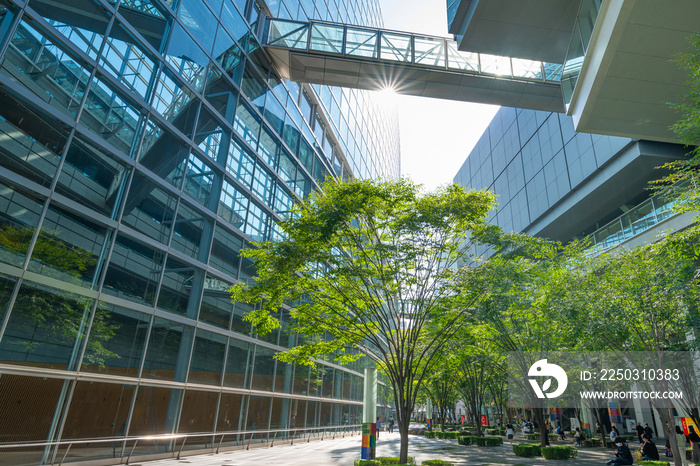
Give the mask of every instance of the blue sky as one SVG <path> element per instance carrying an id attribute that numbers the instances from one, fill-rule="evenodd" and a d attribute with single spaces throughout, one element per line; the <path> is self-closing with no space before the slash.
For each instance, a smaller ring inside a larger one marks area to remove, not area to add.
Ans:
<path id="1" fill-rule="evenodd" d="M 450 182 L 490 122 L 499 107 L 493 106 L 426 98 L 392 95 L 398 108 L 401 128 L 402 174 L 424 185 L 428 190 Z M 447 31 L 446 8 L 446 0 L 380 0 L 385 28 L 445 37 L 450 37 Z"/>

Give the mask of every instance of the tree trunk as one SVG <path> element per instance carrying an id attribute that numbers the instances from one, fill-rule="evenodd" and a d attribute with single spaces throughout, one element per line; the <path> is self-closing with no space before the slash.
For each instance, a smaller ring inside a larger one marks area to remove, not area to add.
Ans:
<path id="1" fill-rule="evenodd" d="M 541 441 L 541 446 L 548 446 L 549 441 L 548 440 L 548 436 L 549 434 L 545 424 L 544 419 L 543 409 L 539 408 L 535 408 L 537 409 L 533 409 L 533 417 L 535 421 L 538 424 L 540 433 Z"/>
<path id="2" fill-rule="evenodd" d="M 664 432 L 665 432 L 669 441 L 673 457 L 673 462 L 674 466 L 683 466 L 683 458 L 685 458 L 685 445 L 683 445 L 682 454 L 680 446 L 678 445 L 673 418 L 673 412 L 668 408 L 657 408 L 657 412 L 659 413 Z"/>
<path id="3" fill-rule="evenodd" d="M 398 426 L 401 440 L 400 447 L 400 464 L 407 464 L 409 440 L 408 433 L 410 421 L 410 412 L 408 415 L 404 415 Z"/>

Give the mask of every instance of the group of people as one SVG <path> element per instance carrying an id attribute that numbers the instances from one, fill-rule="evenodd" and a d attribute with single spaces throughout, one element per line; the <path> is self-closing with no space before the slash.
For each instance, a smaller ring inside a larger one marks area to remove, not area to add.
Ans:
<path id="1" fill-rule="evenodd" d="M 639 448 L 643 461 L 658 461 L 660 457 L 657 447 L 652 440 L 654 433 L 646 422 L 643 427 L 639 422 L 635 428 L 640 442 Z M 616 427 L 613 427 L 609 437 L 617 447 L 616 457 L 605 464 L 612 465 L 632 465 L 634 462 L 634 457 L 624 438 L 621 437 Z M 678 445 L 682 453 L 682 458 L 685 465 L 685 448 L 687 439 L 693 442 L 694 450 L 696 444 L 700 443 L 700 436 L 695 430 L 693 426 L 689 426 L 689 433 L 686 437 L 678 425 L 675 429 L 678 441 Z M 667 449 L 671 448 L 668 441 L 667 441 Z"/>

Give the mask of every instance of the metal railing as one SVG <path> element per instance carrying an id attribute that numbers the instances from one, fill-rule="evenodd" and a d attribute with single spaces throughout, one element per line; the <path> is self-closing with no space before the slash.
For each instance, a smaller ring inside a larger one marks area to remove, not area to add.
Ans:
<path id="1" fill-rule="evenodd" d="M 587 255 L 597 255 L 653 227 L 659 223 L 678 214 L 674 208 L 678 202 L 674 192 L 688 184 L 683 182 L 653 196 L 592 233 L 588 237 L 591 243 L 591 247 L 588 251 Z"/>
<path id="2" fill-rule="evenodd" d="M 236 436 L 236 446 L 244 446 L 247 451 L 255 437 L 262 435 L 265 443 L 270 443 L 270 447 L 274 446 L 275 441 L 290 441 L 293 446 L 295 440 L 310 442 L 314 433 L 323 440 L 327 437 L 333 439 L 339 436 L 354 435 L 361 432 L 361 424 L 352 425 L 298 428 L 263 430 L 253 430 L 186 434 L 168 434 L 133 437 L 119 437 L 42 442 L 33 442 L 6 444 L 0 444 L 0 455 L 11 449 L 16 450 L 20 449 L 56 447 L 52 455 L 52 460 L 43 464 L 62 466 L 73 446 L 84 444 L 90 445 L 101 444 L 108 444 L 114 450 L 117 445 L 121 445 L 120 462 L 116 463 L 128 465 L 139 443 L 166 441 L 171 443 L 163 453 L 177 453 L 176 459 L 180 459 L 181 455 L 188 440 L 196 438 L 211 438 L 210 446 L 204 449 L 215 449 L 215 453 L 218 454 L 225 438 Z M 63 446 L 67 447 L 58 460 L 59 448 Z M 128 449 L 128 455 L 125 454 Z"/>
<path id="3" fill-rule="evenodd" d="M 439 70 L 459 71 L 471 74 L 484 75 L 520 80 L 559 84 L 563 65 L 531 60 L 460 51 L 456 42 L 447 38 L 437 37 L 318 21 L 302 22 L 272 18 L 268 20 L 265 41 L 265 46 L 340 56 L 350 59 L 365 60 L 390 64 L 405 64 Z"/>

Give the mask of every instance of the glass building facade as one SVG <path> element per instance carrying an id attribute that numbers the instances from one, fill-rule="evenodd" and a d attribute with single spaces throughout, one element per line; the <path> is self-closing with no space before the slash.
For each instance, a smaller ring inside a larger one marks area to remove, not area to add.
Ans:
<path id="1" fill-rule="evenodd" d="M 632 209 L 647 200 L 652 193 L 647 188 L 647 182 L 663 175 L 656 168 L 668 161 L 684 157 L 685 149 L 679 145 L 636 140 L 596 134 L 579 133 L 574 130 L 572 118 L 563 114 L 502 107 L 496 114 L 454 178 L 455 183 L 475 189 L 489 189 L 497 195 L 498 206 L 490 214 L 489 220 L 506 230 L 544 236 L 565 242 L 586 236 L 626 212 L 637 212 L 631 224 L 654 214 L 651 208 Z M 668 210 L 666 201 L 657 200 L 659 206 Z M 635 226 L 630 224 L 630 235 Z"/>
<path id="2" fill-rule="evenodd" d="M 0 0 L 0 444 L 182 433 L 244 431 L 356 424 L 362 412 L 362 364 L 340 367 L 327 360 L 312 370 L 275 361 L 274 353 L 296 344 L 299 336 L 287 330 L 285 309 L 280 310 L 282 329 L 259 337 L 242 318 L 248 307 L 231 301 L 226 291 L 234 282 L 252 278 L 254 264 L 238 255 L 252 241 L 280 238 L 276 221 L 287 216 L 294 201 L 305 198 L 327 178 L 399 177 L 398 124 L 396 114 L 378 107 L 367 92 L 281 82 L 258 41 L 266 16 L 321 19 L 370 26 L 382 26 L 377 0 L 287 0 L 265 4 L 249 0 Z M 66 449 L 34 448 L 0 451 L 0 465 L 49 463 Z M 76 445 L 65 461 L 119 458 L 125 454 L 123 443 Z M 134 456 L 166 452 L 174 445 L 154 441 L 138 443 Z M 207 447 L 203 439 L 188 441 L 185 450 Z M 266 441 L 268 434 L 258 434 L 245 441 Z M 223 447 L 242 441 L 234 436 L 224 440 Z"/>

